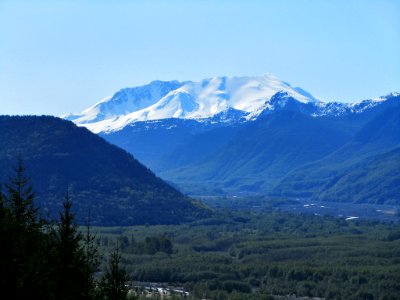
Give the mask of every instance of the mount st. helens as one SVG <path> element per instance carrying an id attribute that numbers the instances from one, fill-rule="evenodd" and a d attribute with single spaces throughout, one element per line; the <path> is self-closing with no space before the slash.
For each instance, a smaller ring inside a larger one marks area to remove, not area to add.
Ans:
<path id="1" fill-rule="evenodd" d="M 266 99 L 270 99 L 276 92 L 283 91 L 305 103 L 317 101 L 309 94 L 301 89 L 292 87 L 287 83 L 281 81 L 270 75 L 266 75 L 259 77 L 216 77 L 209 79 L 205 79 L 200 82 L 154 81 L 147 85 L 139 87 L 123 89 L 111 97 L 108 97 L 81 113 L 65 116 L 65 118 L 85 127 L 96 133 L 118 131 L 128 125 L 136 122 L 171 118 L 198 119 L 208 118 L 231 108 L 248 113 L 256 113 L 263 108 Z"/>
<path id="2" fill-rule="evenodd" d="M 375 99 L 354 103 L 324 102 L 314 98 L 310 93 L 268 75 L 258 77 L 216 77 L 198 82 L 156 81 L 144 86 L 124 89 L 79 114 L 70 115 L 66 118 L 99 134 L 111 142 L 125 149 L 163 178 L 178 185 L 183 191 L 194 194 L 258 193 L 282 196 L 303 196 L 331 200 L 366 202 L 400 202 L 400 191 L 396 183 L 400 176 L 387 161 L 400 162 L 396 148 L 400 147 L 398 121 L 395 117 L 389 118 L 387 114 L 399 112 L 400 100 L 398 93 Z M 358 138 L 375 128 L 378 120 L 388 119 L 392 120 L 379 125 L 379 137 L 372 141 Z M 376 168 L 365 168 L 373 161 Z M 368 193 L 373 180 L 374 192 Z M 387 192 L 379 193 L 380 188 L 385 188 Z"/>

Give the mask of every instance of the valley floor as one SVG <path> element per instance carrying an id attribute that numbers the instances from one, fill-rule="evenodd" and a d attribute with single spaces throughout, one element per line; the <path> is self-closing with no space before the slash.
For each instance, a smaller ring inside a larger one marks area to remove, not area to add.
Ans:
<path id="1" fill-rule="evenodd" d="M 367 203 L 335 202 L 317 201 L 307 198 L 275 199 L 271 199 L 261 196 L 227 196 L 223 197 L 217 196 L 198 196 L 197 198 L 208 205 L 215 208 L 228 208 L 236 211 L 245 210 L 255 212 L 267 211 L 272 209 L 297 214 L 310 214 L 322 216 L 329 216 L 346 219 L 375 220 L 385 222 L 400 222 L 400 205 L 391 205 Z"/>
<path id="2" fill-rule="evenodd" d="M 265 209 L 261 211 L 234 211 L 224 208 L 219 208 L 215 217 L 189 224 L 165 226 L 101 227 L 94 228 L 101 251 L 105 254 L 118 244 L 122 252 L 124 265 L 134 281 L 159 283 L 165 286 L 179 286 L 189 293 L 189 299 L 303 299 L 298 297 L 334 299 L 397 299 L 400 292 L 400 225 L 392 222 L 382 222 L 354 219 L 337 218 L 310 214 L 295 214 Z M 292 297 L 276 295 L 297 295 Z"/>

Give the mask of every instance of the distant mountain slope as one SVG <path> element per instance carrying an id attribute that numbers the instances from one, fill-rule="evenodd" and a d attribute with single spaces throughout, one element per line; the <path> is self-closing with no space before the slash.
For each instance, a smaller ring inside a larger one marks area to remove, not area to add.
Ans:
<path id="1" fill-rule="evenodd" d="M 359 202 L 368 202 L 394 204 L 400 204 L 400 147 L 386 153 L 377 155 L 364 159 L 338 174 L 325 185 L 314 197 L 320 200 L 335 201 L 348 202 L 346 201 Z"/>
<path id="2" fill-rule="evenodd" d="M 183 186 L 187 185 L 191 181 L 191 185 L 197 184 L 201 186 L 205 182 L 213 184 L 226 191 L 258 192 L 270 190 L 285 175 L 291 170 L 306 163 L 320 159 L 346 143 L 350 137 L 351 132 L 347 132 L 340 128 L 336 128 L 335 124 L 327 120 L 313 118 L 295 111 L 283 110 L 256 120 L 252 123 L 247 123 L 230 133 L 228 140 L 214 148 L 214 152 L 202 156 L 202 158 L 175 169 L 166 168 L 158 173 L 164 178 Z M 181 147 L 169 156 L 167 161 L 173 161 L 191 151 L 192 147 Z M 211 131 L 201 137 L 203 141 L 213 140 L 212 136 L 216 134 L 215 130 Z"/>
<path id="3" fill-rule="evenodd" d="M 86 129 L 77 127 L 71 122 L 52 117 L 39 116 L 14 117 L 0 116 L 0 182 L 5 182 L 16 163 L 16 157 L 24 158 L 27 173 L 32 179 L 32 183 L 37 194 L 37 199 L 44 212 L 48 212 L 52 215 L 61 208 L 61 204 L 68 187 L 71 189 L 74 206 L 78 214 L 78 218 L 82 221 L 90 211 L 93 224 L 98 225 L 161 224 L 179 223 L 209 213 L 205 209 L 180 193 L 157 177 L 124 150 L 112 145 Z"/>
<path id="4" fill-rule="evenodd" d="M 376 116 L 359 130 L 350 141 L 321 160 L 293 171 L 274 189 L 279 195 L 293 196 L 306 196 L 321 200 L 350 201 L 360 202 L 393 203 L 400 203 L 400 156 L 400 103 L 396 106 L 392 106 Z"/>
<path id="5" fill-rule="evenodd" d="M 400 149 L 399 147 L 385 153 L 374 155 L 353 161 L 351 160 L 344 161 L 340 164 L 327 164 L 321 161 L 308 167 L 301 168 L 288 175 L 275 189 L 275 195 L 297 197 L 310 197 L 315 200 L 326 201 L 355 202 L 361 203 L 365 202 L 374 203 L 400 204 Z"/>
<path id="6" fill-rule="evenodd" d="M 390 95 L 379 101 L 363 101 L 356 105 L 347 105 L 346 111 L 333 110 L 331 106 L 323 106 L 323 110 L 312 103 L 303 103 L 283 92 L 278 92 L 266 102 L 264 109 L 251 122 L 246 114 L 239 115 L 238 111 L 226 112 L 222 120 L 221 115 L 202 120 L 167 119 L 134 123 L 119 131 L 101 135 L 108 140 L 119 145 L 134 154 L 165 180 L 175 183 L 185 192 L 195 194 L 256 193 L 292 196 L 311 196 L 332 179 L 333 175 L 347 166 L 352 162 L 387 151 L 396 146 L 400 128 L 388 126 L 397 122 L 397 108 L 400 103 L 400 96 Z M 285 180 L 291 176 L 290 184 Z M 334 114 L 325 114 L 329 110 Z M 315 171 L 311 170 L 316 165 Z"/>
<path id="7" fill-rule="evenodd" d="M 242 112 L 233 109 L 229 109 L 216 115 L 211 118 L 200 120 L 171 118 L 152 121 L 136 122 L 118 131 L 110 133 L 100 133 L 100 135 L 110 142 L 117 145 L 133 154 L 143 163 L 156 172 L 165 169 L 180 166 L 186 163 L 191 163 L 200 159 L 206 155 L 211 153 L 230 138 L 235 131 L 238 125 L 243 122 L 246 115 Z"/>

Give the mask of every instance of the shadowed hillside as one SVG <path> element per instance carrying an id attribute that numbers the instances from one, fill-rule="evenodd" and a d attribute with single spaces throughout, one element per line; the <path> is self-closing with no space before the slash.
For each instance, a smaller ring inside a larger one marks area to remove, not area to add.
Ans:
<path id="1" fill-rule="evenodd" d="M 93 224 L 111 225 L 116 224 L 120 225 L 143 224 L 171 224 L 183 222 L 204 215 L 208 211 L 167 184 L 155 175 L 124 150 L 110 144 L 101 138 L 84 128 L 79 128 L 71 122 L 52 117 L 42 116 L 33 116 L 15 117 L 1 116 L 0 121 L 0 176 L 3 183 L 14 167 L 18 157 L 23 158 L 27 174 L 32 180 L 32 184 L 37 195 L 38 202 L 43 213 L 52 215 L 60 210 L 63 197 L 69 187 L 77 214 L 81 221 L 90 213 Z"/>

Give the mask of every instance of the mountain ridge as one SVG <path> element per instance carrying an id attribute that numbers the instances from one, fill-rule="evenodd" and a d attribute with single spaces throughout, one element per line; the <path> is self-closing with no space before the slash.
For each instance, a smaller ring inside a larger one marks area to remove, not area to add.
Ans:
<path id="1" fill-rule="evenodd" d="M 77 127 L 72 122 L 49 116 L 0 116 L 0 182 L 7 182 L 7 176 L 11 174 L 17 157 L 21 157 L 24 161 L 28 177 L 31 178 L 33 187 L 37 194 L 36 198 L 44 214 L 48 213 L 53 217 L 60 210 L 65 193 L 70 190 L 79 222 L 83 224 L 90 211 L 93 225 L 170 224 L 180 223 L 194 218 L 201 215 L 207 214 L 207 210 L 202 206 L 173 188 L 140 163 L 128 152 L 108 142 L 84 128 Z"/>
<path id="2" fill-rule="evenodd" d="M 172 81 L 168 82 L 160 81 L 154 81 L 147 85 L 120 90 L 112 96 L 104 99 L 81 113 L 67 115 L 63 118 L 73 121 L 80 126 L 84 126 L 96 133 L 117 131 L 134 122 L 154 120 L 170 118 L 201 119 L 212 117 L 231 108 L 247 113 L 254 112 L 264 105 L 273 95 L 280 91 L 284 91 L 304 103 L 319 101 L 309 93 L 299 88 L 295 88 L 271 75 L 262 76 L 232 77 L 214 77 L 197 82 L 189 81 L 182 82 Z M 160 90 L 158 93 L 154 90 L 155 86 Z M 156 93 L 160 99 L 153 97 Z"/>
<path id="3" fill-rule="evenodd" d="M 289 103 L 300 107 L 306 112 L 314 117 L 331 116 L 339 116 L 362 113 L 367 110 L 379 105 L 389 97 L 399 95 L 395 94 L 377 99 L 363 100 L 355 103 L 325 102 L 315 98 L 310 93 L 299 87 L 292 87 L 289 83 L 282 81 L 271 75 L 257 76 L 229 77 L 224 76 L 209 78 L 197 82 L 191 81 L 153 81 L 146 85 L 130 88 L 125 88 L 104 99 L 80 113 L 66 115 L 62 117 L 86 128 L 95 133 L 107 133 L 116 132 L 137 122 L 141 122 L 173 118 L 205 121 L 213 119 L 215 124 L 217 115 L 233 109 L 246 116 L 247 121 L 257 119 L 261 113 L 282 108 L 285 104 L 284 97 L 295 100 L 296 104 L 291 101 Z M 274 102 L 274 98 L 278 98 L 282 103 Z"/>
<path id="4" fill-rule="evenodd" d="M 400 203 L 400 185 L 393 184 L 400 181 L 400 172 L 394 172 L 400 168 L 400 99 L 397 99 L 397 105 L 392 106 L 379 113 L 358 130 L 354 136 L 345 144 L 322 159 L 294 170 L 281 180 L 275 189 L 276 195 L 311 197 L 320 200 L 328 200 L 345 201 L 346 197 L 353 198 L 358 202 L 362 202 L 363 194 L 365 199 L 374 195 L 374 202 L 379 203 L 389 202 Z M 379 183 L 381 183 L 381 189 L 379 192 Z M 347 196 L 343 191 L 348 190 Z M 385 201 L 385 199 L 385 195 L 389 195 Z M 357 190 L 354 186 L 358 186 Z"/>
<path id="5" fill-rule="evenodd" d="M 306 103 L 301 103 L 284 93 L 276 93 L 269 102 L 278 104 L 272 109 L 267 107 L 255 118 L 248 121 L 248 115 L 240 115 L 235 119 L 212 122 L 208 119 L 197 120 L 187 119 L 166 119 L 133 123 L 120 131 L 100 135 L 111 142 L 119 145 L 132 153 L 163 178 L 178 185 L 185 192 L 191 194 L 215 194 L 258 193 L 285 196 L 296 196 L 313 195 L 307 191 L 296 193 L 288 193 L 294 189 L 303 190 L 306 182 L 311 183 L 308 169 L 301 165 L 312 164 L 328 157 L 337 151 L 342 151 L 342 155 L 336 155 L 334 160 L 318 167 L 319 171 L 336 172 L 346 169 L 335 166 L 335 161 L 345 157 L 356 159 L 379 154 L 375 152 L 374 148 L 383 152 L 399 144 L 399 128 L 390 126 L 396 119 L 400 96 L 387 96 L 384 101 L 364 102 L 358 105 L 369 107 L 363 110 L 355 105 L 350 105 L 347 111 L 340 114 L 313 116 L 317 108 Z M 285 177 L 299 169 L 298 175 L 290 186 L 285 183 Z M 324 185 L 333 178 L 320 174 L 321 183 L 312 184 L 314 192 L 320 184 Z M 297 189 L 297 182 L 302 185 L 302 189 Z M 285 194 L 281 189 L 288 189 Z M 395 154 L 386 157 L 394 158 Z M 358 138 L 360 143 L 354 143 Z M 377 162 L 376 165 L 385 165 Z"/>

